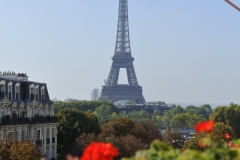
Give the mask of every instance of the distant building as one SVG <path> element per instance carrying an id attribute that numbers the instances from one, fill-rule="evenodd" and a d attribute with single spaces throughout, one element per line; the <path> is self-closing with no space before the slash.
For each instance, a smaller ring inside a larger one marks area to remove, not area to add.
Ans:
<path id="1" fill-rule="evenodd" d="M 54 117 L 54 109 L 53 102 L 50 100 L 48 92 L 46 83 L 41 83 L 32 81 L 28 81 L 28 75 L 21 73 L 17 74 L 14 72 L 4 72 L 2 75 L 0 71 L 0 140 L 3 140 L 5 144 L 14 141 L 24 141 L 29 140 L 45 154 L 48 160 L 52 159 L 56 159 L 57 153 L 57 126 L 58 122 L 56 117 Z"/>
<path id="2" fill-rule="evenodd" d="M 65 102 L 69 102 L 67 103 L 77 101 L 79 100 L 75 99 L 68 98 L 63 101 Z"/>
<path id="3" fill-rule="evenodd" d="M 99 98 L 99 89 L 93 89 L 91 95 L 91 100 L 98 100 Z"/>

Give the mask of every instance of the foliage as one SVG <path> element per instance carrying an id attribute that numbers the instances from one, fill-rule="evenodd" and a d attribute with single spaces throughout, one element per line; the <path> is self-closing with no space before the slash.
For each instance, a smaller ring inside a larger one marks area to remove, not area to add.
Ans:
<path id="1" fill-rule="evenodd" d="M 187 112 L 188 113 L 183 113 L 174 115 L 171 120 L 170 124 L 172 128 L 184 128 L 188 130 L 192 128 L 196 124 L 200 121 L 205 120 L 202 115 L 192 114 L 191 114 Z"/>
<path id="2" fill-rule="evenodd" d="M 170 111 L 171 116 L 175 116 L 173 115 L 184 113 L 184 109 L 180 106 L 179 105 L 175 107 Z"/>
<path id="3" fill-rule="evenodd" d="M 148 112 L 144 110 L 139 110 L 141 111 L 134 111 L 127 114 L 126 117 L 131 118 L 133 122 L 135 122 L 140 119 L 143 118 L 151 118 L 149 113 Z"/>
<path id="4" fill-rule="evenodd" d="M 116 106 L 112 103 L 108 101 L 98 101 L 92 100 L 94 101 L 80 101 L 68 102 L 64 102 L 60 101 L 54 102 L 54 107 L 55 113 L 59 113 L 57 112 L 61 109 L 68 108 L 74 108 L 78 109 L 82 111 L 94 111 L 96 108 L 101 106 L 102 105 L 110 106 L 111 107 L 116 108 Z"/>
<path id="5" fill-rule="evenodd" d="M 105 139 L 112 135 L 117 136 L 117 137 L 124 136 L 128 134 L 131 134 L 133 127 L 134 129 L 134 124 L 131 119 L 127 118 L 120 118 L 122 119 L 114 120 L 110 121 L 103 124 L 101 127 L 102 132 L 101 133 L 99 136 L 100 137 L 102 137 L 102 139 Z"/>
<path id="6" fill-rule="evenodd" d="M 150 149 L 146 150 L 141 150 L 137 152 L 136 153 L 134 157 L 130 158 L 124 158 L 121 160 L 159 160 L 174 160 L 178 157 L 179 151 L 165 144 L 158 140 L 155 140 L 151 145 Z"/>
<path id="7" fill-rule="evenodd" d="M 162 139 L 159 129 L 155 126 L 153 121 L 150 119 L 145 118 L 143 119 L 139 119 L 135 124 L 133 131 L 133 135 L 137 138 L 141 140 L 141 142 L 147 146 L 149 146 L 149 145 L 153 140 L 158 139 Z"/>
<path id="8" fill-rule="evenodd" d="M 232 127 L 232 128 L 234 132 L 239 139 L 240 135 L 240 129 L 239 125 L 240 119 L 240 106 L 236 104 L 231 103 L 229 106 L 220 106 L 215 109 L 211 115 L 211 119 L 212 119 L 216 122 L 222 122 Z"/>
<path id="9" fill-rule="evenodd" d="M 98 134 L 100 132 L 100 128 L 98 120 L 94 115 L 85 112 L 85 113 L 77 109 L 72 108 L 70 109 L 63 109 L 59 111 L 58 116 L 59 121 L 58 128 L 58 153 L 61 153 L 61 155 L 65 155 L 68 149 L 68 146 L 75 141 L 76 138 L 83 133 L 94 133 Z M 58 158 L 61 159 L 61 157 Z"/>
<path id="10" fill-rule="evenodd" d="M 199 150 L 195 150 L 187 149 L 185 150 L 180 154 L 179 150 L 173 148 L 165 144 L 158 140 L 156 140 L 152 143 L 150 148 L 147 150 L 141 150 L 135 153 L 137 154 L 131 158 L 124 158 L 121 160 L 194 160 L 230 160 L 238 160 L 240 157 L 240 149 L 238 148 L 240 143 L 240 139 L 233 142 L 231 142 L 231 146 L 229 147 L 227 142 L 223 141 L 225 140 L 220 141 L 221 137 L 224 137 L 223 134 L 213 127 L 212 122 L 214 121 L 210 121 L 208 122 L 200 123 L 199 122 L 195 128 L 198 128 L 197 133 L 199 131 L 198 135 L 200 138 L 196 137 L 194 140 L 199 148 Z M 212 132 L 218 132 L 219 136 L 218 135 L 217 137 L 215 133 Z"/>
<path id="11" fill-rule="evenodd" d="M 163 123 L 162 116 L 156 115 L 152 115 L 152 119 L 154 123 L 154 124 L 156 127 L 160 127 Z"/>
<path id="12" fill-rule="evenodd" d="M 101 106 L 96 108 L 94 112 L 94 113 L 98 119 L 100 123 L 102 123 L 110 119 L 111 118 L 115 118 L 113 116 L 117 116 L 118 116 L 119 111 L 117 107 L 113 106 L 109 106 L 109 105 L 104 104 L 102 105 Z M 115 113 L 116 115 L 113 114 Z M 112 115 L 112 117 L 110 116 L 111 115 Z"/>
<path id="13" fill-rule="evenodd" d="M 163 142 L 173 147 L 180 148 L 181 148 L 183 141 L 183 137 L 182 137 L 180 132 L 177 130 L 166 129 L 163 133 L 162 136 Z"/>
<path id="14" fill-rule="evenodd" d="M 0 143 L 0 160 L 39 160 L 43 155 L 40 150 L 41 149 L 38 149 L 28 141 L 26 142 L 12 142 L 7 145 L 5 145 L 1 140 Z"/>

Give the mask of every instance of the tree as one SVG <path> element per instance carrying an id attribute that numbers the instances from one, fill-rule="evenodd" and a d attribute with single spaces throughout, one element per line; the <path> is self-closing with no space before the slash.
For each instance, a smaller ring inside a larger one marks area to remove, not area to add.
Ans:
<path id="1" fill-rule="evenodd" d="M 132 131 L 134 127 L 134 124 L 130 118 L 119 118 L 121 119 L 113 120 L 103 123 L 101 127 L 102 132 L 98 135 L 97 141 L 107 142 L 111 142 L 115 147 L 117 147 L 120 153 L 120 154 L 118 158 L 130 156 L 132 156 L 137 150 L 146 148 L 145 147 L 145 146 L 141 141 L 141 140 L 137 138 L 132 135 L 133 133 Z"/>
<path id="2" fill-rule="evenodd" d="M 210 105 L 206 104 L 203 105 L 199 107 L 200 111 L 200 114 L 204 115 L 204 117 L 208 120 L 210 115 L 212 114 L 212 109 Z"/>
<path id="3" fill-rule="evenodd" d="M 161 116 L 157 115 L 152 115 L 152 120 L 154 121 L 154 125 L 157 127 L 162 127 L 164 124 Z"/>
<path id="4" fill-rule="evenodd" d="M 163 125 L 160 127 L 165 128 L 169 128 L 170 126 L 170 124 L 172 117 L 169 111 L 165 111 L 164 114 L 163 118 L 162 116 L 162 121 Z"/>
<path id="5" fill-rule="evenodd" d="M 212 119 L 216 122 L 223 122 L 223 123 L 228 125 L 232 127 L 233 130 L 237 137 L 240 137 L 240 129 L 239 125 L 240 117 L 240 106 L 236 104 L 231 103 L 229 106 L 220 106 L 216 108 L 213 112 L 210 117 Z"/>
<path id="6" fill-rule="evenodd" d="M 100 123 L 102 123 L 110 119 L 110 115 L 114 113 L 118 114 L 119 112 L 118 108 L 116 107 L 111 106 L 105 104 L 101 105 L 102 106 L 96 108 L 94 112 L 94 113 L 98 119 Z"/>
<path id="7" fill-rule="evenodd" d="M 162 110 L 155 110 L 153 114 L 154 115 L 163 116 L 164 114 Z"/>
<path id="8" fill-rule="evenodd" d="M 141 142 L 147 146 L 149 146 L 152 141 L 156 139 L 162 139 L 159 129 L 155 126 L 153 121 L 150 119 L 145 118 L 143 119 L 139 119 L 135 124 L 133 131 L 133 135 L 137 138 L 141 140 Z"/>
<path id="9" fill-rule="evenodd" d="M 85 113 L 77 109 L 71 108 L 67 109 L 63 109 L 59 111 L 58 116 L 59 121 L 58 128 L 58 153 L 61 153 L 62 156 L 64 156 L 69 146 L 70 145 L 74 142 L 77 137 L 83 133 L 94 133 L 98 134 L 100 132 L 100 128 L 99 123 L 97 119 L 94 115 L 87 113 Z M 61 157 L 58 158 L 61 159 Z"/>
<path id="10" fill-rule="evenodd" d="M 95 101 L 97 100 L 87 101 L 84 100 L 84 101 L 65 102 L 60 101 L 54 102 L 54 104 L 55 108 L 54 106 L 55 113 L 59 113 L 57 112 L 61 109 L 68 108 L 76 108 L 82 111 L 94 111 L 96 108 L 101 106 L 102 105 L 106 105 L 111 107 L 115 107 L 117 106 L 112 103 L 112 102 L 101 100 Z"/>
<path id="11" fill-rule="evenodd" d="M 114 120 L 110 121 L 103 124 L 101 127 L 102 132 L 101 133 L 98 137 L 100 138 L 98 139 L 104 140 L 111 136 L 112 135 L 117 136 L 115 137 L 125 136 L 129 134 L 131 134 L 132 130 L 134 126 L 134 124 L 131 119 L 127 118 L 120 118 L 122 119 Z"/>
<path id="12" fill-rule="evenodd" d="M 28 141 L 26 142 L 15 142 L 17 141 L 12 142 L 7 145 L 5 145 L 1 140 L 0 142 L 0 160 L 38 160 L 44 156 L 41 152 L 41 150 L 36 148 L 35 146 L 31 144 L 32 143 Z"/>
<path id="13" fill-rule="evenodd" d="M 176 128 L 174 129 L 185 128 L 189 133 L 189 129 L 192 129 L 196 123 L 197 124 L 200 121 L 202 121 L 206 119 L 201 115 L 193 114 L 193 115 L 188 112 L 186 113 L 184 113 L 178 114 L 172 117 L 171 122 L 171 127 Z"/>
<path id="14" fill-rule="evenodd" d="M 140 119 L 143 118 L 150 118 L 150 114 L 146 111 L 145 110 L 141 110 L 139 111 L 134 111 L 127 114 L 126 117 L 131 118 L 133 122 L 135 122 Z"/>
<path id="15" fill-rule="evenodd" d="M 180 132 L 177 130 L 167 129 L 163 132 L 162 136 L 163 142 L 164 142 L 169 145 L 171 146 L 180 148 L 182 145 L 182 141 L 183 139 Z"/>
<path id="16" fill-rule="evenodd" d="M 193 105 L 191 105 L 187 106 L 184 110 L 185 112 L 189 112 L 191 114 L 199 114 L 200 113 L 200 109 L 197 107 Z"/>
<path id="17" fill-rule="evenodd" d="M 214 128 L 220 131 L 222 134 L 223 136 L 225 133 L 229 133 L 231 137 L 231 139 L 234 138 L 236 138 L 236 136 L 231 126 L 228 125 L 223 123 L 224 122 L 217 122 L 214 124 Z"/>
<path id="18" fill-rule="evenodd" d="M 180 106 L 179 105 L 175 107 L 170 111 L 171 116 L 175 116 L 173 115 L 184 113 L 184 109 Z"/>
<path id="19" fill-rule="evenodd" d="M 72 145 L 70 150 L 72 151 L 74 155 L 78 155 L 80 157 L 82 155 L 83 151 L 91 142 L 96 141 L 97 141 L 97 136 L 93 133 L 84 133 L 82 134 L 78 137 L 76 139 L 74 144 Z"/>

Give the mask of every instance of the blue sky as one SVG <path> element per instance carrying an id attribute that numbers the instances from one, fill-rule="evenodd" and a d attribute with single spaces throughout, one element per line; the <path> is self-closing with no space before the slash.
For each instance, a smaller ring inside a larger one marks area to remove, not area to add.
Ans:
<path id="1" fill-rule="evenodd" d="M 195 1 L 183 0 L 179 1 L 173 0 L 129 0 L 129 9 L 130 31 L 132 54 L 135 59 L 134 64 L 139 83 L 143 88 L 143 93 L 147 101 L 155 101 L 160 100 L 169 102 L 194 103 L 222 103 L 227 104 L 231 102 L 240 103 L 240 71 L 240 47 L 239 43 L 240 31 L 240 13 L 222 0 L 201 0 Z M 117 26 L 118 0 L 45 0 L 32 1 L 28 0 L 13 0 L 9 1 L 0 1 L 0 41 L 1 71 L 11 71 L 27 73 L 30 80 L 48 83 L 50 98 L 66 99 L 64 98 L 90 99 L 91 89 L 96 88 L 100 89 L 103 84 L 104 79 L 107 79 L 112 61 L 111 58 L 114 52 Z M 125 71 L 120 73 L 120 83 L 126 83 Z"/>

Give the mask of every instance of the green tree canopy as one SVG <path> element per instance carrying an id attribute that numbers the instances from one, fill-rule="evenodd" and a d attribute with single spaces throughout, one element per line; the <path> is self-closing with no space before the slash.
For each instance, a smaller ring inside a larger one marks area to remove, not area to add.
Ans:
<path id="1" fill-rule="evenodd" d="M 133 122 L 135 122 L 140 119 L 143 118 L 151 118 L 150 114 L 146 111 L 145 110 L 141 110 L 139 111 L 134 111 L 127 114 L 126 117 L 127 117 L 131 119 L 132 119 Z"/>
<path id="2" fill-rule="evenodd" d="M 173 115 L 184 113 L 184 109 L 180 106 L 179 105 L 175 107 L 170 111 L 171 116 L 175 116 Z"/>
<path id="3" fill-rule="evenodd" d="M 232 127 L 233 130 L 238 138 L 240 137 L 240 129 L 239 125 L 240 119 L 240 106 L 236 104 L 231 103 L 229 106 L 220 106 L 216 108 L 213 112 L 210 117 L 212 119 L 216 122 L 223 122 L 223 123 L 228 125 Z"/>
<path id="4" fill-rule="evenodd" d="M 54 101 L 55 113 L 58 113 L 58 110 L 66 108 L 76 108 L 82 111 L 94 111 L 96 108 L 102 106 L 100 105 L 105 105 L 113 107 L 117 107 L 114 104 L 108 101 L 99 100 L 85 101 L 86 100 L 82 101 L 66 102 L 59 101 L 55 102 Z"/>
<path id="5" fill-rule="evenodd" d="M 178 114 L 172 117 L 171 123 L 171 127 L 174 128 L 184 128 L 188 130 L 189 129 L 193 128 L 195 124 L 196 124 L 200 121 L 202 121 L 206 119 L 201 115 L 194 114 L 190 114 L 189 112 L 186 113 L 184 113 Z"/>
<path id="6" fill-rule="evenodd" d="M 100 123 L 102 123 L 110 119 L 111 117 L 112 119 L 114 115 L 113 115 L 111 114 L 116 113 L 118 116 L 119 111 L 117 107 L 115 106 L 110 106 L 106 104 L 105 104 L 101 105 L 102 106 L 96 108 L 94 112 L 94 116 L 95 114 L 98 119 Z M 112 118 L 111 116 L 112 115 Z"/>
<path id="7" fill-rule="evenodd" d="M 60 153 L 63 157 L 67 151 L 69 146 L 74 142 L 77 137 L 83 133 L 94 133 L 98 134 L 101 131 L 98 119 L 93 115 L 88 113 L 85 113 L 77 109 L 73 108 L 67 108 L 59 111 L 57 115 L 58 115 L 59 123 L 57 129 L 58 127 L 58 153 Z"/>

